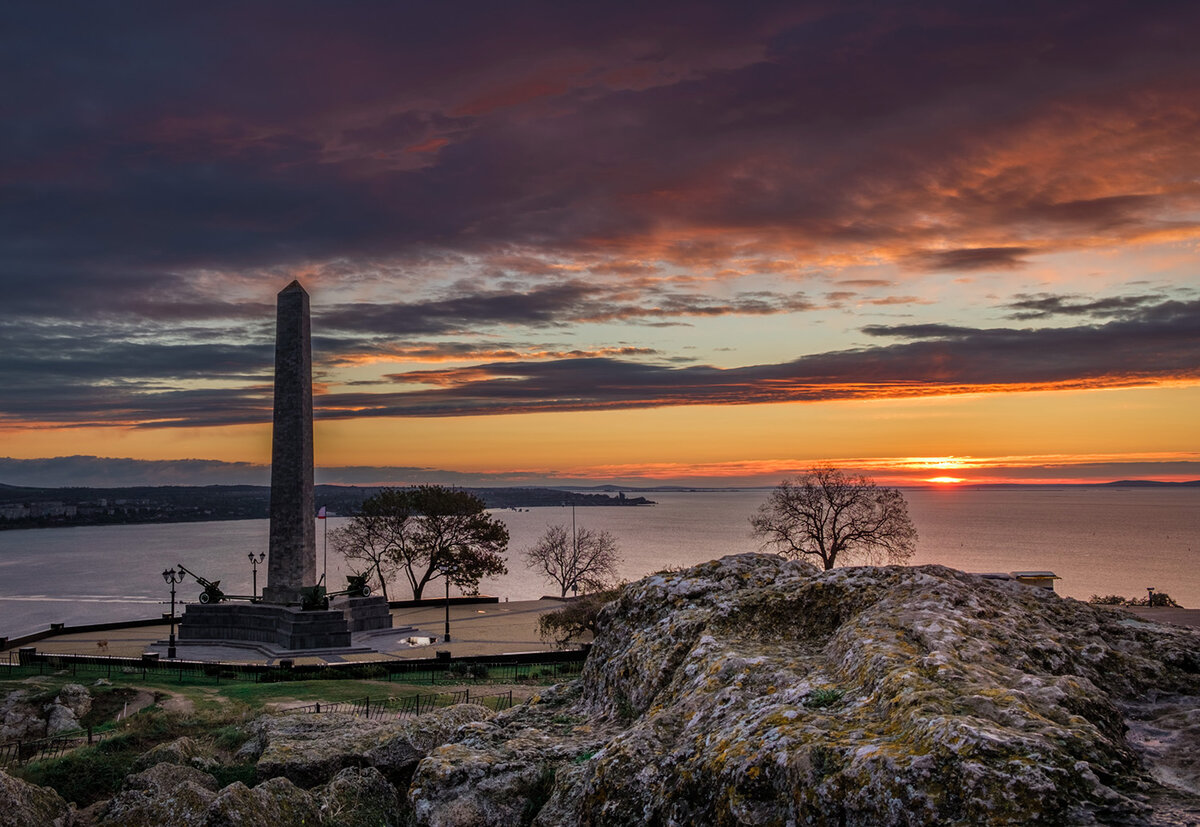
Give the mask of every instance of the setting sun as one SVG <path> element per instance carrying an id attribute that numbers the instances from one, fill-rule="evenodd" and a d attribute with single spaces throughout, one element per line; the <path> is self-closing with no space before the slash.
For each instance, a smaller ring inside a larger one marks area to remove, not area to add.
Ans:
<path id="1" fill-rule="evenodd" d="M 945 476 L 940 476 L 924 480 L 927 482 L 941 484 L 955 484 L 965 482 L 964 478 Z"/>

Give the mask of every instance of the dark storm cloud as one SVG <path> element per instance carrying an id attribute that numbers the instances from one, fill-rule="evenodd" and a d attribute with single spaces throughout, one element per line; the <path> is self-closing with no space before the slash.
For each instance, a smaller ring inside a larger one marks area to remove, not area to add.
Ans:
<path id="1" fill-rule="evenodd" d="M 673 368 L 669 359 L 656 363 L 580 353 L 534 360 L 509 359 L 459 368 L 417 370 L 390 376 L 401 389 L 395 392 L 336 392 L 321 394 L 314 400 L 319 418 L 361 418 L 385 416 L 456 416 L 530 412 L 895 397 L 1050 388 L 1098 388 L 1200 378 L 1200 301 L 1169 301 L 1128 311 L 1127 317 L 1101 324 L 1046 329 L 976 328 L 932 324 L 864 327 L 870 336 L 904 340 L 896 344 L 809 355 L 784 363 L 728 368 L 700 365 Z M 122 383 L 85 386 L 47 386 L 28 381 L 16 384 L 0 404 L 0 416 L 7 419 L 58 422 L 133 423 L 145 428 L 268 422 L 272 389 L 267 384 L 196 389 Z"/>
<path id="2" fill-rule="evenodd" d="M 183 290 L 192 269 L 231 271 L 337 260 L 418 260 L 432 250 L 477 251 L 516 247 L 571 255 L 603 247 L 648 249 L 680 261 L 719 261 L 730 249 L 721 236 L 750 234 L 764 250 L 834 244 L 921 249 L 923 234 L 913 215 L 936 215 L 940 234 L 1019 236 L 1044 224 L 1052 235 L 1147 231 L 1194 186 L 1150 187 L 1192 165 L 1198 57 L 1190 36 L 1200 10 L 1193 4 L 1061 3 L 790 4 L 481 4 L 451 7 L 299 2 L 286 4 L 6 4 L 0 29 L 0 93 L 8 126 L 0 137 L 0 255 L 10 308 L 27 312 L 84 312 L 83 295 L 115 310 L 149 284 Z M 927 254 L 932 267 L 1015 266 L 1032 248 L 1016 242 Z M 1129 167 L 1125 191 L 1108 191 L 1105 172 L 1119 159 Z M 1090 137 L 1113 117 L 1121 123 L 1102 143 Z M 1058 142 L 1074 143 L 1068 156 L 1039 157 Z M 984 171 L 1011 147 L 1022 160 Z M 138 308 L 149 316 L 169 312 L 168 302 Z"/>
<path id="3" fill-rule="evenodd" d="M 829 255 L 940 270 L 1013 269 L 1043 253 L 1193 231 L 1197 202 L 1200 54 L 1193 43 L 1200 7 L 1191 3 L 668 3 L 415 5 L 365 1 L 356 3 L 8 3 L 0 11 L 0 341 L 0 417 L 9 420 L 217 424 L 263 420 L 269 401 L 271 293 L 297 273 L 338 301 L 361 285 L 370 302 L 314 305 L 317 360 L 324 366 L 402 351 L 412 337 L 526 336 L 497 328 L 549 329 L 585 323 L 694 324 L 708 317 L 780 314 L 816 309 L 802 293 L 712 287 L 695 275 L 790 274 Z M 478 345 L 472 371 L 414 373 L 403 394 L 327 394 L 325 416 L 433 414 L 823 398 L 938 389 L 956 382 L 994 386 L 1192 375 L 1196 347 L 1169 303 L 1038 295 L 1013 300 L 1013 319 L 1111 319 L 1108 325 L 1039 331 L 920 326 L 866 328 L 901 343 L 749 368 L 672 367 L 682 356 L 583 348 L 571 355 Z M 923 301 L 882 278 L 842 281 L 845 288 L 896 288 L 894 297 L 832 292 L 830 302 L 883 306 Z"/>
<path id="4" fill-rule="evenodd" d="M 530 411 L 840 399 L 1025 389 L 1034 386 L 1106 387 L 1167 379 L 1200 377 L 1200 302 L 1168 302 L 1107 324 L 1057 329 L 978 329 L 937 325 L 875 326 L 865 331 L 873 335 L 911 340 L 903 344 L 811 355 L 787 363 L 723 369 L 709 366 L 677 368 L 608 358 L 488 364 L 459 369 L 412 371 L 391 377 L 409 388 L 397 394 L 332 394 L 322 399 L 329 416 L 355 415 L 460 415 Z"/>
<path id="5" fill-rule="evenodd" d="M 725 299 L 701 293 L 672 290 L 669 282 L 645 281 L 609 284 L 573 280 L 535 286 L 525 290 L 509 289 L 496 290 L 480 285 L 453 297 L 407 303 L 346 305 L 319 312 L 318 323 L 331 329 L 362 334 L 422 335 L 441 333 L 458 333 L 490 325 L 519 325 L 535 327 L 618 321 L 649 321 L 679 317 L 741 315 L 768 315 L 806 310 L 813 307 L 802 294 L 783 294 L 771 291 L 743 291 Z"/>
<path id="6" fill-rule="evenodd" d="M 1121 296 L 1090 300 L 1077 296 L 1069 296 L 1048 294 L 1026 295 L 1017 295 L 1007 307 L 1012 311 L 1008 318 L 1020 320 L 1049 318 L 1055 316 L 1091 316 L 1099 318 L 1127 315 L 1129 311 L 1141 308 L 1161 302 L 1161 297 L 1151 295 Z"/>
<path id="7" fill-rule="evenodd" d="M 990 247 L 986 248 L 969 248 L 940 251 L 920 252 L 905 258 L 907 265 L 916 269 L 962 271 L 1005 269 L 1014 269 L 1024 266 L 1026 262 L 1023 257 L 1033 252 L 1033 248 L 1023 247 Z"/>

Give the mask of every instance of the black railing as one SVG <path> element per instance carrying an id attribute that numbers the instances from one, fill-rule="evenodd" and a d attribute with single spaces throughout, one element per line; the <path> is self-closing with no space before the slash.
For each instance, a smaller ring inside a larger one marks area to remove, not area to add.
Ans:
<path id="1" fill-rule="evenodd" d="M 529 653 L 519 655 L 466 657 L 457 659 L 438 658 L 285 665 L 175 660 L 163 660 L 151 657 L 135 658 L 113 656 L 40 653 L 26 649 L 14 657 L 10 651 L 8 661 L 0 660 L 0 677 L 17 678 L 38 674 L 66 673 L 72 676 L 91 675 L 112 678 L 119 675 L 165 678 L 181 683 L 219 683 L 223 681 L 272 682 L 307 680 L 372 679 L 393 682 L 437 685 L 489 682 L 554 681 L 571 679 L 580 673 L 587 653 L 581 650 Z"/>
<path id="2" fill-rule="evenodd" d="M 98 743 L 113 734 L 112 730 L 97 732 L 90 729 L 66 732 L 38 739 L 16 741 L 0 744 L 0 767 L 30 763 L 59 757 L 73 749 Z"/>
<path id="3" fill-rule="evenodd" d="M 493 693 L 473 693 L 468 689 L 451 692 L 426 694 L 406 697 L 392 697 L 376 699 L 365 698 L 359 701 L 324 703 L 316 703 L 287 710 L 291 712 L 314 713 L 342 713 L 379 720 L 394 718 L 416 717 L 436 709 L 466 703 L 480 704 L 496 711 L 507 709 L 513 705 L 512 691 Z"/>

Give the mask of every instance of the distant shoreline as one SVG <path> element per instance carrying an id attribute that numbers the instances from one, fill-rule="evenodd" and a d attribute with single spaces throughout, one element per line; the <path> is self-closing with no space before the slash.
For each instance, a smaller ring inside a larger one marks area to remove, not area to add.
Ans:
<path id="1" fill-rule="evenodd" d="M 269 518 L 270 487 L 265 486 L 172 486 L 113 488 L 37 488 L 0 485 L 0 530 L 94 526 L 210 522 Z M 653 501 L 640 496 L 626 497 L 622 490 L 614 495 L 545 488 L 515 487 L 511 488 L 460 488 L 481 497 L 490 509 L 509 510 L 542 507 L 630 507 L 654 505 Z M 364 500 L 380 491 L 383 487 L 338 486 L 318 485 L 315 490 L 317 506 L 326 508 L 329 516 L 351 516 L 359 510 Z"/>

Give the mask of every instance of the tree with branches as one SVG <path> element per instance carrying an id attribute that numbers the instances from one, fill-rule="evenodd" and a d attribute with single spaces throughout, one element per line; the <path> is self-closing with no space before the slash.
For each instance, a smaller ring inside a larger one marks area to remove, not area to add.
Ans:
<path id="1" fill-rule="evenodd" d="M 591 592 L 609 588 L 615 582 L 621 560 L 616 541 L 609 531 L 580 529 L 572 535 L 564 525 L 550 525 L 534 545 L 525 552 L 527 567 L 538 571 L 560 587 L 560 596 L 565 597 L 569 591 Z"/>
<path id="2" fill-rule="evenodd" d="M 424 588 L 431 580 L 443 577 L 465 593 L 476 593 L 479 581 L 486 576 L 495 576 L 508 573 L 503 553 L 507 548 L 509 534 L 505 524 L 486 513 L 484 501 L 472 493 L 427 484 L 404 490 L 412 516 L 396 555 L 412 589 L 414 599 L 420 599 Z"/>
<path id="3" fill-rule="evenodd" d="M 335 552 L 341 555 L 356 570 L 364 570 L 379 583 L 381 597 L 388 599 L 387 585 L 400 568 L 395 555 L 409 515 L 394 491 L 385 491 L 364 501 L 360 513 L 342 527 L 334 531 L 331 538 Z"/>
<path id="4" fill-rule="evenodd" d="M 438 486 L 427 485 L 401 489 L 386 489 L 364 501 L 359 513 L 336 535 L 335 547 L 346 559 L 366 561 L 381 581 L 403 571 L 415 599 L 421 599 L 424 588 L 429 582 L 443 577 L 465 593 L 477 592 L 480 579 L 507 573 L 504 556 L 509 538 L 507 526 L 487 513 L 485 503 L 475 495 Z"/>
<path id="5" fill-rule="evenodd" d="M 831 466 L 817 466 L 797 478 L 783 481 L 750 519 L 753 534 L 784 555 L 802 559 L 813 558 L 828 570 L 847 557 L 874 565 L 884 561 L 893 564 L 904 563 L 915 553 L 917 532 L 908 515 L 907 502 L 897 489 L 878 487 L 873 480 L 861 475 L 849 475 Z"/>

